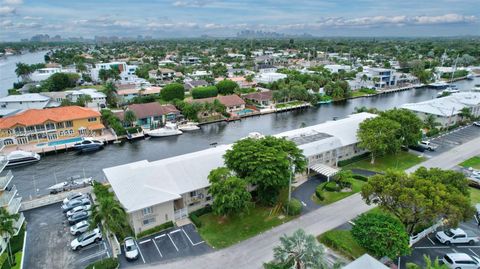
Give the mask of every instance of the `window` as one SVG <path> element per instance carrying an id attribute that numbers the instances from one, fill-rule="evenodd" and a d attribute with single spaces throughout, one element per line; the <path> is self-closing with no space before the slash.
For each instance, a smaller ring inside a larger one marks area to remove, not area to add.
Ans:
<path id="1" fill-rule="evenodd" d="M 97 118 L 93 117 L 92 118 L 88 118 L 88 122 L 93 122 L 97 121 Z"/>
<path id="2" fill-rule="evenodd" d="M 26 129 L 27 132 L 35 132 L 35 127 L 33 126 L 27 126 Z"/>
<path id="3" fill-rule="evenodd" d="M 44 131 L 45 130 L 45 126 L 43 125 L 36 125 L 35 128 L 37 132 L 40 131 Z"/>
<path id="4" fill-rule="evenodd" d="M 4 140 L 3 141 L 4 145 L 10 145 L 14 144 L 14 143 L 13 139 L 6 139 Z"/>
<path id="5" fill-rule="evenodd" d="M 60 123 L 56 123 L 56 127 L 57 129 L 61 129 L 65 128 L 65 126 L 64 122 L 58 122 Z"/>
<path id="6" fill-rule="evenodd" d="M 66 127 L 73 127 L 73 122 L 71 121 L 66 121 L 65 124 Z"/>
<path id="7" fill-rule="evenodd" d="M 149 208 L 144 208 L 142 211 L 142 212 L 144 216 L 147 215 L 152 214 L 153 212 L 153 208 L 151 207 L 147 207 Z"/>
<path id="8" fill-rule="evenodd" d="M 196 197 L 197 195 L 197 191 L 194 191 L 190 192 L 190 197 Z"/>
<path id="9" fill-rule="evenodd" d="M 45 125 L 47 130 L 54 130 L 55 128 L 55 124 L 53 123 L 46 123 Z"/>
<path id="10" fill-rule="evenodd" d="M 143 225 L 152 225 L 150 224 L 155 223 L 155 219 L 154 217 L 152 218 L 144 219 L 143 221 Z"/>

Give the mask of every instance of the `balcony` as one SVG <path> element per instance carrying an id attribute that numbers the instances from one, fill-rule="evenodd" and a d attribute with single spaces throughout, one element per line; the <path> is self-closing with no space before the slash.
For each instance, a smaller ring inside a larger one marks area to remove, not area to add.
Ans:
<path id="1" fill-rule="evenodd" d="M 16 186 L 13 186 L 13 187 L 6 191 L 0 194 L 0 207 L 5 207 L 9 205 L 10 204 L 17 193 L 17 191 Z"/>
<path id="2" fill-rule="evenodd" d="M 4 149 L 5 145 L 2 139 L 0 142 L 0 151 Z"/>
<path id="3" fill-rule="evenodd" d="M 0 189 L 1 191 L 5 190 L 7 186 L 8 186 L 11 181 L 13 177 L 13 175 L 11 171 L 9 169 L 8 171 L 1 173 L 0 174 Z"/>
<path id="4" fill-rule="evenodd" d="M 14 198 L 8 207 L 8 210 L 10 214 L 16 214 L 18 213 L 21 206 L 21 203 L 22 197 L 17 197 L 19 198 Z"/>
<path id="5" fill-rule="evenodd" d="M 19 217 L 16 222 L 15 220 L 14 227 L 14 228 L 16 232 L 14 235 L 15 236 L 19 234 L 17 233 L 19 233 L 22 226 L 25 220 L 24 214 L 20 212 Z"/>
<path id="6" fill-rule="evenodd" d="M 3 171 L 3 170 L 6 166 L 8 164 L 8 160 L 6 156 L 4 155 L 0 155 L 0 172 Z"/>

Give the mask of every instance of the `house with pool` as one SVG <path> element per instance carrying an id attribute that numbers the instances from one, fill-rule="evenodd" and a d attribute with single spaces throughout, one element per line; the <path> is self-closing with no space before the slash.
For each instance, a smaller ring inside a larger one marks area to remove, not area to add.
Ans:
<path id="1" fill-rule="evenodd" d="M 174 122 L 181 118 L 182 116 L 179 110 L 174 106 L 170 104 L 162 105 L 157 102 L 150 102 L 152 103 L 136 104 L 128 105 L 126 111 L 131 111 L 135 114 L 136 118 L 136 125 L 148 129 L 152 129 L 165 124 L 167 122 Z M 121 111 L 116 113 L 116 114 L 124 124 L 126 127 L 130 124 L 124 121 L 124 116 L 125 112 Z"/>
<path id="2" fill-rule="evenodd" d="M 7 146 L 24 145 L 31 144 L 54 146 L 70 143 L 78 142 L 85 136 L 98 136 L 103 135 L 105 127 L 101 122 L 101 114 L 97 111 L 91 109 L 78 106 L 67 106 L 44 109 L 30 109 L 8 117 L 0 118 L 0 140 Z"/>

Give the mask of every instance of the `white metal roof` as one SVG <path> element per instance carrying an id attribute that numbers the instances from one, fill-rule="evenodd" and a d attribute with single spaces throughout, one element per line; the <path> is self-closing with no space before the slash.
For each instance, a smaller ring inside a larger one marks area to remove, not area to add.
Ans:
<path id="1" fill-rule="evenodd" d="M 320 174 L 325 176 L 329 177 L 333 176 L 338 173 L 339 169 L 334 168 L 320 163 L 310 166 L 310 170 L 311 169 Z"/>
<path id="2" fill-rule="evenodd" d="M 417 103 L 411 103 L 402 105 L 402 108 L 408 109 L 417 112 L 436 115 L 446 117 L 459 114 L 461 109 L 465 107 L 469 107 L 476 106 L 480 105 L 480 92 L 460 92 L 458 93 L 454 93 L 448 96 Z"/>
<path id="3" fill-rule="evenodd" d="M 0 102 L 32 102 L 34 101 L 39 102 L 43 101 L 45 102 L 49 100 L 50 98 L 46 96 L 36 93 L 29 93 L 27 94 L 15 95 L 11 95 L 1 98 L 0 97 Z"/>
<path id="4" fill-rule="evenodd" d="M 365 268 L 372 269 L 386 269 L 390 268 L 386 266 L 379 261 L 367 254 L 366 253 L 349 264 L 343 267 L 343 269 L 367 269 Z"/>

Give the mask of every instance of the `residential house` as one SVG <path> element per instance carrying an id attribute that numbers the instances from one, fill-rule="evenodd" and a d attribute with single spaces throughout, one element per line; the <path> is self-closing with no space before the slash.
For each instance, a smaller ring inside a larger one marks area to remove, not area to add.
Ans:
<path id="1" fill-rule="evenodd" d="M 71 101 L 72 102 L 77 102 L 80 97 L 83 96 L 89 96 L 91 99 L 91 101 L 86 103 L 86 107 L 99 110 L 106 107 L 107 102 L 106 100 L 106 96 L 104 93 L 100 92 L 95 89 L 91 88 L 87 88 L 83 89 L 73 90 L 66 91 L 67 95 L 67 99 Z"/>
<path id="2" fill-rule="evenodd" d="M 35 93 L 26 93 L 28 94 L 15 95 L 11 95 L 1 98 L 0 99 L 0 105 L 1 109 L 16 109 L 20 110 L 33 109 L 42 109 L 48 107 L 52 107 L 59 106 L 59 103 L 52 101 L 50 97 L 41 94 Z"/>
<path id="3" fill-rule="evenodd" d="M 119 90 L 118 89 L 116 94 L 119 98 L 121 102 L 121 103 L 125 103 L 131 101 L 133 98 L 141 96 L 149 96 L 153 95 L 158 96 L 162 88 L 160 87 L 150 86 L 152 87 L 138 88 L 132 88 Z"/>
<path id="4" fill-rule="evenodd" d="M 189 56 L 188 57 L 184 57 L 181 62 L 181 64 L 192 65 L 199 64 L 201 62 L 199 57 Z"/>
<path id="5" fill-rule="evenodd" d="M 212 196 L 207 192 L 210 185 L 208 178 L 210 171 L 224 165 L 223 156 L 232 145 L 219 145 L 217 147 L 151 162 L 146 160 L 131 163 L 104 169 L 103 171 L 116 197 L 127 213 L 130 224 L 136 234 L 146 230 L 170 221 L 176 221 L 187 217 L 189 213 L 212 203 Z M 338 171 L 335 166 L 338 161 L 348 159 L 364 153 L 363 149 L 358 148 L 358 140 L 356 134 L 360 123 L 368 118 L 376 116 L 368 113 L 359 113 L 351 115 L 347 118 L 287 132 L 276 135 L 294 141 L 303 151 L 308 160 L 308 169 L 329 177 Z"/>
<path id="6" fill-rule="evenodd" d="M 250 101 L 261 108 L 271 107 L 274 103 L 273 98 L 273 92 L 271 91 L 259 91 L 261 92 L 257 92 L 246 94 L 241 96 L 244 100 Z"/>
<path id="7" fill-rule="evenodd" d="M 93 81 L 100 81 L 99 74 L 100 70 L 104 70 L 117 69 L 119 73 L 121 81 L 131 81 L 136 80 L 134 79 L 138 77 L 135 74 L 137 67 L 136 65 L 129 65 L 128 66 L 126 62 L 111 62 L 107 63 L 101 63 L 95 64 L 95 68 L 91 68 L 91 77 Z"/>
<path id="8" fill-rule="evenodd" d="M 401 107 L 409 110 L 415 113 L 417 116 L 423 120 L 430 116 L 435 117 L 436 121 L 443 127 L 447 127 L 452 126 L 463 120 L 461 110 L 464 108 L 470 108 L 471 114 L 476 117 L 480 117 L 480 92 L 461 92 L 457 93 L 454 93 L 448 96 L 416 103 L 403 104 Z"/>
<path id="9" fill-rule="evenodd" d="M 257 66 L 256 64 L 255 70 L 260 73 L 275 73 L 277 70 L 278 69 L 274 66 L 270 64 L 258 64 Z"/>
<path id="10" fill-rule="evenodd" d="M 185 79 L 184 84 L 185 91 L 191 91 L 193 88 L 200 87 L 208 86 L 209 85 L 207 81 L 203 80 L 186 80 Z"/>
<path id="11" fill-rule="evenodd" d="M 157 102 L 152 102 L 150 103 L 138 104 L 134 104 L 128 105 L 127 110 L 133 111 L 135 113 L 137 120 L 137 125 L 148 129 L 155 128 L 164 124 L 168 121 L 176 121 L 180 116 L 180 111 L 174 106 L 169 104 L 167 105 L 162 105 Z M 124 118 L 124 112 L 116 113 L 122 121 Z"/>
<path id="12" fill-rule="evenodd" d="M 101 122 L 101 116 L 99 112 L 91 109 L 77 106 L 67 106 L 63 107 L 42 109 L 30 109 L 15 115 L 6 117 L 0 119 L 0 139 L 6 145 L 18 145 L 45 142 L 54 141 L 62 139 L 83 136 L 91 136 L 102 135 L 105 127 Z"/>
<path id="13" fill-rule="evenodd" d="M 348 72 L 352 70 L 351 66 L 347 65 L 331 64 L 329 65 L 325 65 L 324 68 L 328 70 L 332 73 L 337 73 L 341 71 L 343 71 Z"/>
<path id="14" fill-rule="evenodd" d="M 365 254 L 360 257 L 343 267 L 343 269 L 364 269 L 368 268 L 369 269 L 388 269 L 392 267 L 388 267 L 379 261 L 368 254 Z"/>
<path id="15" fill-rule="evenodd" d="M 153 78 L 158 82 L 168 81 L 173 79 L 175 78 L 175 74 L 176 72 L 174 70 L 166 68 L 161 68 L 154 70 L 150 70 L 148 73 L 150 78 Z"/>
<path id="16" fill-rule="evenodd" d="M 12 184 L 13 176 L 12 172 L 9 170 L 5 170 L 8 161 L 2 151 L 5 146 L 1 140 L 0 143 L 0 207 L 5 209 L 11 214 L 18 214 L 18 219 L 13 222 L 14 233 L 13 236 L 18 234 L 25 220 L 23 213 L 19 212 L 21 206 L 22 196 L 19 196 L 16 187 Z M 7 245 L 11 237 L 5 234 L 0 237 L 0 256 L 7 250 Z"/>
<path id="17" fill-rule="evenodd" d="M 285 74 L 273 72 L 274 73 L 260 73 L 255 76 L 254 81 L 257 83 L 262 83 L 266 84 L 270 83 L 283 79 L 287 78 L 287 75 Z"/>
<path id="18" fill-rule="evenodd" d="M 231 94 L 233 95 L 226 95 L 224 96 L 220 95 L 216 97 L 212 97 L 199 99 L 194 99 L 190 102 L 197 103 L 203 103 L 212 102 L 215 100 L 217 100 L 226 107 L 226 112 L 230 113 L 233 112 L 239 111 L 245 109 L 245 101 L 237 95 L 235 94 Z"/>

